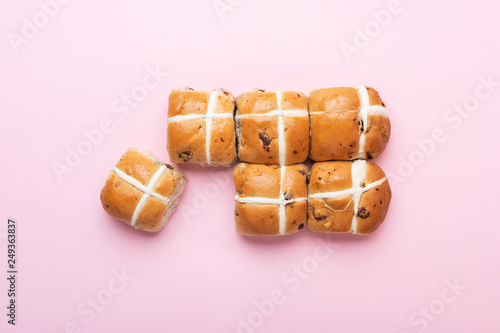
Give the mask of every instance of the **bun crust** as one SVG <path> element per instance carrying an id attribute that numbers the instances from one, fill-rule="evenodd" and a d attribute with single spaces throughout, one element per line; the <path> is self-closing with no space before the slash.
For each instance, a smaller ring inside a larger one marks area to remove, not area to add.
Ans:
<path id="1" fill-rule="evenodd" d="M 357 89 L 348 87 L 319 89 L 312 91 L 309 97 L 309 108 L 311 119 L 311 141 L 310 158 L 316 161 L 339 160 L 370 159 L 377 157 L 383 152 L 389 140 L 391 126 L 385 106 L 377 91 L 370 87 L 361 86 Z"/>
<path id="2" fill-rule="evenodd" d="M 351 232 L 357 234 L 368 234 L 376 230 L 384 220 L 391 200 L 391 191 L 388 180 L 380 167 L 374 163 L 358 160 L 353 162 L 345 161 L 321 162 L 313 164 L 310 175 L 309 208 L 309 214 L 308 227 L 315 232 L 329 232 L 342 233 Z"/>
<path id="3" fill-rule="evenodd" d="M 274 235 L 281 235 L 294 233 L 302 229 L 307 221 L 307 167 L 302 164 L 287 166 L 239 163 L 233 171 L 235 186 L 235 228 L 238 233 L 245 236 Z"/>
<path id="4" fill-rule="evenodd" d="M 192 163 L 215 166 L 231 166 L 236 160 L 236 150 L 234 120 L 235 100 L 231 93 L 222 89 L 217 89 L 211 92 L 182 89 L 173 89 L 169 97 L 167 147 L 171 161 L 177 163 Z M 209 138 L 206 137 L 209 132 Z M 207 152 L 207 143 L 209 147 Z"/>
<path id="5" fill-rule="evenodd" d="M 101 192 L 101 202 L 104 209 L 108 214 L 133 226 L 134 228 L 150 232 L 157 232 L 164 227 L 169 217 L 177 205 L 179 198 L 185 187 L 186 179 L 182 172 L 169 165 L 165 164 L 151 154 L 137 149 L 129 149 L 121 158 L 110 173 Z"/>
<path id="6" fill-rule="evenodd" d="M 304 162 L 309 155 L 309 130 L 308 99 L 305 94 L 293 91 L 275 92 L 266 92 L 259 90 L 244 93 L 238 96 L 236 100 L 237 108 L 236 115 L 239 158 L 243 161 L 253 163 L 268 163 L 284 165 L 289 165 Z M 280 152 L 280 140 L 282 140 L 281 147 L 284 151 Z M 282 129 L 280 124 L 282 118 Z"/>

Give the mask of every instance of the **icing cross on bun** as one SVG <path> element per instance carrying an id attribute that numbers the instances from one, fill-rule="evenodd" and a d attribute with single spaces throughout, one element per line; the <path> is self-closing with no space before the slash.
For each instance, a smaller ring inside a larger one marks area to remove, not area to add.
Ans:
<path id="1" fill-rule="evenodd" d="M 185 177 L 180 171 L 169 165 L 165 164 L 152 154 L 138 149 L 129 149 L 120 159 L 109 175 L 104 186 L 101 191 L 101 202 L 105 211 L 114 217 L 127 223 L 137 229 L 156 233 L 164 227 L 169 217 L 176 207 L 180 196 L 184 189 L 186 181 Z"/>
<path id="2" fill-rule="evenodd" d="M 387 110 L 377 91 L 371 87 L 361 86 L 357 89 L 349 87 L 320 89 L 312 91 L 309 97 L 309 109 L 311 117 L 311 124 L 310 129 L 311 141 L 310 158 L 315 161 L 340 160 L 369 159 L 375 158 L 381 154 L 389 141 L 391 128 Z"/>
<path id="3" fill-rule="evenodd" d="M 308 99 L 305 94 L 293 91 L 275 92 L 267 92 L 258 89 L 239 95 L 236 100 L 237 107 L 236 114 L 236 129 L 238 140 L 239 157 L 243 162 L 258 163 L 266 163 L 284 165 L 289 165 L 304 162 L 309 154 L 309 130 Z"/>
<path id="4" fill-rule="evenodd" d="M 302 229 L 307 221 L 307 167 L 302 164 L 287 166 L 256 164 L 239 163 L 233 171 L 233 175 L 236 189 L 235 194 L 235 224 L 236 230 L 239 234 L 248 236 L 267 235 L 282 235 L 294 233 Z"/>
<path id="5" fill-rule="evenodd" d="M 352 162 L 346 161 L 323 162 L 315 163 L 311 170 L 309 188 L 309 216 L 308 225 L 311 230 L 317 232 L 334 232 L 341 233 L 350 232 L 356 234 L 367 234 L 376 230 L 384 220 L 391 200 L 391 190 L 387 179 L 381 168 L 374 163 L 363 160 L 357 160 Z"/>
<path id="6" fill-rule="evenodd" d="M 236 160 L 236 154 L 234 120 L 235 100 L 231 93 L 222 89 L 217 89 L 210 92 L 204 91 L 195 91 L 190 88 L 181 88 L 172 90 L 169 99 L 167 141 L 167 148 L 171 161 L 175 163 L 194 163 L 206 166 L 231 166 Z"/>

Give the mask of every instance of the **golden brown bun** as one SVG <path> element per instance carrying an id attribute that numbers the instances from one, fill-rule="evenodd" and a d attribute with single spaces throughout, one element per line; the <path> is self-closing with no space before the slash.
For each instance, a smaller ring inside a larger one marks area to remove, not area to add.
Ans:
<path id="1" fill-rule="evenodd" d="M 380 167 L 374 163 L 359 160 L 354 162 L 346 161 L 318 162 L 314 164 L 311 170 L 309 188 L 309 216 L 308 225 L 311 230 L 317 232 L 333 232 L 338 233 L 353 232 L 357 234 L 367 234 L 376 230 L 385 218 L 391 198 L 391 189 L 384 173 Z M 342 191 L 349 191 L 353 186 L 352 172 L 354 163 L 361 164 L 366 163 L 366 167 L 363 180 L 358 184 L 363 192 L 360 197 L 355 220 L 357 227 L 352 228 L 355 203 L 355 199 L 351 192 L 336 198 L 313 198 L 316 196 L 327 196 L 320 194 Z M 382 183 L 377 186 L 372 185 L 378 181 Z"/>
<path id="2" fill-rule="evenodd" d="M 348 87 L 319 89 L 312 91 L 309 97 L 309 108 L 311 120 L 311 128 L 310 132 L 311 138 L 310 158 L 316 161 L 339 160 L 370 159 L 379 156 L 385 148 L 390 138 L 390 122 L 388 117 L 378 114 L 368 114 L 368 123 L 364 124 L 359 114 L 361 102 L 358 91 L 354 88 Z M 370 106 L 378 105 L 386 108 L 376 90 L 370 87 L 366 87 Z M 360 135 L 365 130 L 364 151 L 360 154 Z"/>
<path id="3" fill-rule="evenodd" d="M 261 90 L 247 92 L 238 96 L 236 100 L 237 107 L 236 118 L 239 158 L 243 161 L 253 163 L 266 163 L 279 164 L 279 145 L 278 116 L 269 116 L 257 115 L 280 109 L 279 108 L 276 92 L 265 92 Z M 284 164 L 289 165 L 304 162 L 309 154 L 309 118 L 307 114 L 296 117 L 284 116 L 284 134 L 286 154 Z M 305 94 L 292 91 L 283 91 L 281 99 L 281 110 L 308 110 L 308 99 Z"/>
<path id="4" fill-rule="evenodd" d="M 239 163 L 233 171 L 233 175 L 236 189 L 235 216 L 235 226 L 238 233 L 245 236 L 272 235 L 280 235 L 280 205 L 276 203 L 246 203 L 238 200 L 255 200 L 264 201 L 269 198 L 274 199 L 280 199 L 281 193 L 281 202 L 288 200 L 295 200 L 286 204 L 283 216 L 283 234 L 292 234 L 302 229 L 307 221 L 307 180 L 308 174 L 307 167 L 302 164 L 286 166 L 283 185 L 281 188 L 281 169 L 279 165 L 271 165 Z"/>
<path id="5" fill-rule="evenodd" d="M 175 121 L 170 120 L 175 116 L 206 115 L 211 92 L 203 91 L 196 91 L 185 89 L 173 89 L 169 97 L 167 141 L 167 147 L 171 161 L 177 163 L 192 163 L 215 166 L 231 166 L 236 160 L 236 150 L 234 121 L 233 117 L 223 118 L 213 118 L 210 133 L 210 161 L 207 161 L 206 143 L 207 123 L 204 118 L 191 120 Z M 224 113 L 234 115 L 235 101 L 231 93 L 222 89 L 217 89 L 218 95 L 214 114 Z"/>
<path id="6" fill-rule="evenodd" d="M 139 209 L 138 216 L 132 227 L 150 232 L 157 232 L 164 227 L 169 217 L 177 205 L 180 196 L 184 189 L 186 178 L 181 172 L 170 165 L 166 165 L 150 153 L 136 149 L 129 149 L 121 158 L 109 175 L 104 186 L 101 191 L 101 202 L 104 209 L 110 215 L 131 225 L 133 221 L 134 212 Z M 138 206 L 145 193 L 137 187 L 141 184 L 147 187 L 155 174 L 163 165 L 167 166 L 156 182 L 153 191 L 159 198 L 149 194 L 142 208 Z M 131 177 L 140 183 L 139 185 L 131 184 L 127 177 Z M 124 179 L 120 171 L 126 175 Z"/>

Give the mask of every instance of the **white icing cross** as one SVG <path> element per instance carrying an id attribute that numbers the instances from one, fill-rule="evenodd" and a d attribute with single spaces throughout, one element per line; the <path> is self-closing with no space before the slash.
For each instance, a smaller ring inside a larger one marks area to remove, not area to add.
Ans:
<path id="1" fill-rule="evenodd" d="M 286 210 L 285 208 L 287 204 L 298 202 L 303 202 L 307 200 L 307 197 L 302 198 L 298 198 L 286 200 L 283 191 L 284 180 L 286 171 L 286 166 L 281 166 L 280 169 L 280 191 L 279 198 L 251 197 L 241 197 L 235 194 L 235 199 L 237 202 L 249 204 L 261 204 L 278 205 L 279 213 L 279 234 L 284 235 L 286 231 Z"/>
<path id="2" fill-rule="evenodd" d="M 179 122 L 193 120 L 204 119 L 206 126 L 206 160 L 208 165 L 212 164 L 211 163 L 211 158 L 210 151 L 211 143 L 212 123 L 213 119 L 222 118 L 233 118 L 233 113 L 214 113 L 217 105 L 217 100 L 220 95 L 221 90 L 213 90 L 210 94 L 209 100 L 207 105 L 207 109 L 205 114 L 198 114 L 178 115 L 168 118 L 168 122 Z"/>
<path id="3" fill-rule="evenodd" d="M 359 142 L 359 149 L 357 157 L 362 159 L 366 158 L 364 149 L 365 145 L 365 134 L 368 127 L 368 115 L 381 115 L 389 118 L 389 115 L 386 108 L 382 106 L 378 105 L 370 105 L 369 96 L 366 86 L 359 86 L 357 90 L 359 96 L 360 102 L 360 107 L 358 111 L 358 117 L 362 122 L 363 126 L 363 130 L 360 135 Z M 311 114 L 320 114 L 328 112 L 335 112 L 339 113 L 353 111 L 351 110 L 336 110 L 334 111 L 312 111 Z"/>
<path id="4" fill-rule="evenodd" d="M 357 234 L 357 215 L 361 196 L 364 192 L 377 187 L 384 183 L 387 179 L 385 177 L 377 181 L 367 184 L 363 187 L 360 186 L 365 182 L 367 164 L 366 160 L 356 160 L 352 162 L 351 172 L 352 182 L 352 186 L 350 189 L 333 192 L 315 193 L 309 195 L 310 199 L 340 199 L 348 196 L 352 196 L 354 203 L 353 214 L 350 233 Z"/>
<path id="5" fill-rule="evenodd" d="M 131 224 L 133 226 L 136 224 L 138 217 L 147 200 L 150 196 L 166 204 L 169 204 L 170 199 L 161 195 L 157 194 L 154 190 L 158 182 L 166 169 L 167 169 L 165 165 L 162 165 L 155 173 L 151 178 L 147 186 L 145 186 L 140 182 L 131 176 L 122 171 L 116 167 L 113 168 L 113 170 L 117 176 L 126 182 L 135 187 L 141 191 L 144 192 L 140 200 L 135 209 L 132 217 Z"/>
<path id="6" fill-rule="evenodd" d="M 282 91 L 275 91 L 276 96 L 278 109 L 274 110 L 264 113 L 256 113 L 239 115 L 235 116 L 240 119 L 256 117 L 278 117 L 278 126 L 279 160 L 279 164 L 282 166 L 286 165 L 286 147 L 285 132 L 284 117 L 299 117 L 308 116 L 308 110 L 300 109 L 296 109 L 282 110 Z"/>

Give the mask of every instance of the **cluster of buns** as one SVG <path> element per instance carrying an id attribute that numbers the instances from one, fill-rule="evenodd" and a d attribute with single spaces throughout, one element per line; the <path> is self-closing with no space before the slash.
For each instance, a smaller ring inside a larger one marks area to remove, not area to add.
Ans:
<path id="1" fill-rule="evenodd" d="M 243 235 L 283 235 L 297 232 L 307 224 L 311 231 L 364 234 L 372 233 L 384 220 L 391 198 L 391 191 L 385 174 L 376 164 L 365 160 L 377 157 L 383 152 L 390 136 L 390 124 L 387 111 L 379 95 L 373 88 L 363 86 L 356 88 L 332 88 L 315 90 L 308 96 L 296 91 L 268 92 L 257 89 L 242 94 L 235 99 L 231 93 L 222 89 L 210 91 L 195 91 L 190 88 L 174 89 L 169 98 L 167 146 L 171 161 L 177 163 L 194 163 L 213 166 L 232 166 L 239 158 L 242 162 L 233 169 L 235 188 L 235 223 L 237 232 Z M 105 211 L 135 228 L 151 232 L 161 231 L 174 210 L 185 187 L 186 177 L 177 169 L 161 161 L 151 153 L 136 149 L 129 149 L 111 171 L 101 192 L 101 202 Z M 310 172 L 304 163 L 308 157 L 315 162 Z"/>
<path id="2" fill-rule="evenodd" d="M 350 232 L 358 234 L 366 234 L 375 231 L 385 218 L 391 197 L 391 191 L 384 173 L 377 165 L 365 160 L 375 158 L 383 152 L 390 136 L 390 124 L 387 111 L 379 95 L 373 88 L 363 86 L 356 88 L 332 88 L 315 90 L 308 96 L 296 91 L 268 92 L 257 89 L 242 94 L 235 99 L 231 93 L 222 89 L 211 91 L 195 91 L 190 88 L 173 89 L 169 99 L 167 144 L 170 160 L 177 163 L 194 163 L 213 166 L 232 166 L 239 158 L 242 162 L 235 167 L 233 173 L 236 188 L 235 199 L 235 214 L 236 230 L 243 235 L 283 235 L 297 232 L 307 224 L 313 232 Z M 310 173 L 304 163 L 308 157 L 315 162 Z"/>

